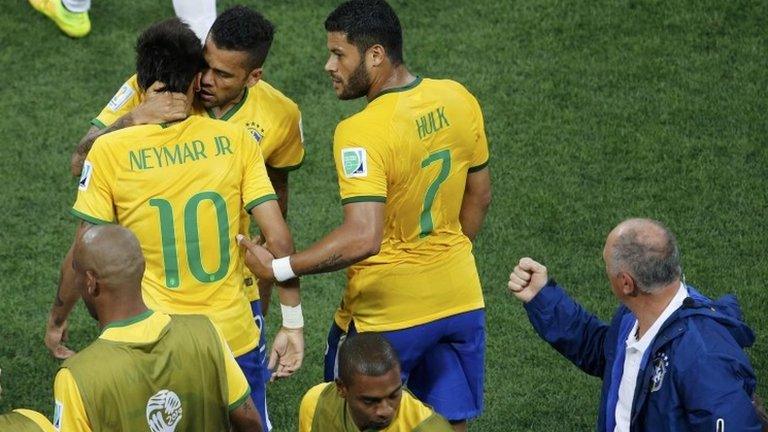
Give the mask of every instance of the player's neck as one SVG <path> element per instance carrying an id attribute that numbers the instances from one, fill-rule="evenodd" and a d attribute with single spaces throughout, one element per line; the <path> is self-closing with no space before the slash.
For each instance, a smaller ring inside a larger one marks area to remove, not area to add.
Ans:
<path id="1" fill-rule="evenodd" d="M 409 72 L 405 65 L 400 65 L 396 67 L 384 66 L 391 68 L 388 70 L 381 73 L 378 78 L 374 78 L 367 95 L 367 100 L 371 101 L 384 91 L 398 88 L 406 86 L 414 81 L 417 78 Z"/>
<path id="2" fill-rule="evenodd" d="M 241 92 L 240 92 L 239 96 L 235 98 L 223 105 L 216 107 L 212 107 L 212 111 L 216 118 L 220 118 L 226 113 L 233 107 L 242 101 L 245 96 L 246 92 L 245 86 Z"/>
<path id="3" fill-rule="evenodd" d="M 98 314 L 100 328 L 103 329 L 112 323 L 120 321 L 128 320 L 148 311 L 148 309 L 141 298 L 129 300 L 122 300 L 119 302 L 119 306 L 112 306 L 104 308 Z"/>

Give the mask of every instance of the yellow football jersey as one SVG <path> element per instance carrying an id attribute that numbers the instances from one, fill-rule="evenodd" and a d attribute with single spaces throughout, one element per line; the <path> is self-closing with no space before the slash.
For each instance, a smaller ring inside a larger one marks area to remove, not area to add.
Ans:
<path id="1" fill-rule="evenodd" d="M 56 375 L 54 385 L 55 406 L 54 421 L 58 430 L 86 432 L 92 430 L 91 423 L 88 419 L 82 396 L 75 379 L 67 368 L 61 368 Z M 167 314 L 149 311 L 129 321 L 123 325 L 116 323 L 106 327 L 98 338 L 105 340 L 124 343 L 136 344 L 149 343 L 158 339 L 165 328 L 170 323 L 170 318 Z M 227 402 L 232 409 L 238 407 L 250 394 L 250 389 L 243 373 L 225 342 L 223 337 L 217 328 L 223 354 L 227 385 Z"/>
<path id="2" fill-rule="evenodd" d="M 365 109 L 340 123 L 334 135 L 334 154 L 343 204 L 365 201 L 385 202 L 384 230 L 379 254 L 348 268 L 348 283 L 343 303 L 350 312 L 359 331 L 387 331 L 410 327 L 452 315 L 485 307 L 470 240 L 462 233 L 459 216 L 468 173 L 485 167 L 489 156 L 482 115 L 478 102 L 464 87 L 454 81 L 417 78 L 412 84 L 402 88 L 385 91 L 369 103 Z M 344 318 L 337 315 L 337 322 Z"/>
<path id="3" fill-rule="evenodd" d="M 254 86 L 247 88 L 242 100 L 222 115 L 219 119 L 245 127 L 260 145 L 265 163 L 268 167 L 278 170 L 290 171 L 300 167 L 305 156 L 302 122 L 299 108 L 292 100 L 263 80 L 259 80 Z M 138 85 L 135 73 L 121 87 L 97 117 L 90 122 L 95 126 L 101 128 L 107 127 L 139 105 L 143 99 L 144 93 Z M 251 280 L 249 285 L 244 285 L 247 295 L 251 301 L 260 299 L 255 280 Z M 196 106 L 193 110 L 193 114 L 216 118 L 212 111 Z M 244 213 L 241 223 L 241 232 L 248 233 L 250 226 L 249 216 Z M 250 271 L 244 267 L 245 276 L 250 276 Z"/>
<path id="4" fill-rule="evenodd" d="M 234 354 L 240 355 L 252 350 L 258 342 L 258 330 L 253 324 L 249 302 L 243 294 L 243 265 L 235 238 L 240 230 L 240 214 L 264 202 L 276 198 L 265 169 L 260 151 L 244 128 L 199 116 L 193 116 L 166 127 L 155 125 L 135 126 L 103 135 L 97 139 L 85 162 L 73 214 L 91 223 L 118 223 L 132 230 L 138 236 L 147 264 L 143 284 L 144 299 L 150 308 L 168 313 L 204 313 L 224 332 Z"/>
<path id="5" fill-rule="evenodd" d="M 345 432 L 358 430 L 344 402 L 335 388 L 336 384 L 332 382 L 319 384 L 313 387 L 306 393 L 301 402 L 299 416 L 299 432 L 312 432 L 313 424 L 333 425 L 331 430 Z M 389 426 L 382 430 L 382 432 L 451 432 L 452 428 L 447 421 L 429 407 L 414 397 L 411 393 L 404 389 L 397 413 Z M 326 403 L 326 409 L 321 413 L 317 412 L 318 403 L 322 398 Z M 315 415 L 325 415 L 329 418 L 321 419 L 315 419 Z M 323 432 L 323 429 L 314 432 Z"/>
<path id="6" fill-rule="evenodd" d="M 35 411 L 27 409 L 16 409 L 9 413 L 0 414 L 0 431 L 15 432 L 23 432 L 27 431 L 40 432 L 55 432 L 53 425 L 45 416 Z"/>
<path id="7" fill-rule="evenodd" d="M 259 80 L 253 87 L 247 88 L 244 96 L 240 102 L 231 108 L 218 119 L 244 126 L 260 145 L 266 165 L 272 168 L 282 170 L 292 170 L 300 167 L 304 157 L 303 132 L 300 112 L 297 104 L 278 90 L 263 80 Z M 137 78 L 135 74 L 126 81 L 103 109 L 98 116 L 91 120 L 91 124 L 101 129 L 108 127 L 121 117 L 134 109 L 143 101 L 144 93 L 138 85 Z M 216 118 L 211 111 L 195 105 L 192 114 Z"/>

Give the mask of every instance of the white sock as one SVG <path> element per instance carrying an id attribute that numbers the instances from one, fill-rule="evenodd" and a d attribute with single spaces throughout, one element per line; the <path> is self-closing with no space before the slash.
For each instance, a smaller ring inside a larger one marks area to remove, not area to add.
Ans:
<path id="1" fill-rule="evenodd" d="M 65 8 L 71 12 L 78 13 L 88 12 L 91 6 L 91 0 L 62 0 L 62 4 L 63 4 Z"/>
<path id="2" fill-rule="evenodd" d="M 216 0 L 173 0 L 173 4 L 176 15 L 183 21 L 188 24 L 202 42 L 204 42 L 211 27 L 216 18 Z"/>

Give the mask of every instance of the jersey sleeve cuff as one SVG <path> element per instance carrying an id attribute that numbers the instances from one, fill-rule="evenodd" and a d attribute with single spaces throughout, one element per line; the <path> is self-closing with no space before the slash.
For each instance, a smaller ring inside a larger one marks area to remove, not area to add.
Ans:
<path id="1" fill-rule="evenodd" d="M 230 412 L 242 406 L 250 395 L 251 391 L 250 387 L 248 387 L 243 395 L 234 402 L 230 404 L 228 408 Z"/>
<path id="2" fill-rule="evenodd" d="M 114 221 L 108 221 L 97 218 L 81 212 L 73 208 L 70 211 L 72 215 L 86 222 L 96 225 L 112 224 Z"/>
<path id="3" fill-rule="evenodd" d="M 255 207 L 265 202 L 272 200 L 277 200 L 278 198 L 276 194 L 270 194 L 266 195 L 251 201 L 244 206 L 245 211 L 248 212 Z"/>
<path id="4" fill-rule="evenodd" d="M 268 164 L 266 166 L 271 169 L 277 171 L 284 172 L 288 172 L 293 171 L 300 168 L 303 165 L 304 159 L 303 157 L 302 159 L 298 164 L 280 167 L 273 166 Z"/>
<path id="5" fill-rule="evenodd" d="M 468 170 L 469 173 L 473 173 L 481 170 L 487 167 L 489 163 L 489 160 L 486 160 L 485 162 L 479 165 L 471 167 Z"/>
<path id="6" fill-rule="evenodd" d="M 107 128 L 107 125 L 106 125 L 101 121 L 97 118 L 93 118 L 90 122 L 90 124 L 98 128 L 99 129 L 103 129 Z"/>
<path id="7" fill-rule="evenodd" d="M 352 203 L 363 202 L 377 202 L 386 203 L 386 196 L 381 196 L 371 195 L 369 196 L 357 196 L 345 198 L 342 198 L 341 202 L 343 206 L 344 205 Z"/>

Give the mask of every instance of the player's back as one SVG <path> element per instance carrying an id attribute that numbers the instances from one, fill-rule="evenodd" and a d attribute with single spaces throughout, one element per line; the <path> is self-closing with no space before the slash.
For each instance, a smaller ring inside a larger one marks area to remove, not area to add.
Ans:
<path id="1" fill-rule="evenodd" d="M 265 171 L 258 146 L 242 127 L 198 116 L 192 116 L 185 120 L 165 127 L 155 125 L 137 126 L 106 134 L 97 140 L 86 161 L 78 198 L 74 211 L 87 220 L 111 213 L 103 207 L 112 203 L 114 220 L 132 230 L 139 238 L 147 263 L 143 284 L 144 298 L 149 307 L 172 313 L 206 313 L 221 328 L 237 356 L 255 347 L 255 331 L 251 322 L 248 303 L 242 293 L 242 264 L 235 241 L 241 209 L 275 197 Z"/>
<path id="2" fill-rule="evenodd" d="M 351 193 L 343 199 L 348 202 L 355 200 L 354 185 L 358 177 L 386 175 L 386 183 L 381 183 L 381 196 L 386 199 L 386 218 L 381 252 L 365 263 L 400 261 L 418 264 L 420 258 L 448 252 L 458 245 L 469 246 L 469 240 L 462 233 L 459 216 L 468 171 L 483 167 L 488 157 L 481 116 L 476 100 L 464 87 L 454 81 L 424 79 L 408 88 L 378 96 L 362 111 L 339 125 L 336 136 L 347 135 L 351 138 L 341 141 L 365 143 L 366 167 L 355 166 L 355 152 L 342 148 L 344 163 L 349 163 L 351 173 L 343 169 L 338 174 L 350 184 Z"/>
<path id="3" fill-rule="evenodd" d="M 350 284 L 345 299 L 361 328 L 368 330 L 386 330 L 420 323 L 484 306 L 469 239 L 463 234 L 459 218 L 468 172 L 485 167 L 488 159 L 488 150 L 480 108 L 474 97 L 461 84 L 448 80 L 417 79 L 411 86 L 380 94 L 363 111 L 339 124 L 334 140 L 342 202 L 373 201 L 385 202 L 385 219 L 380 253 L 353 266 L 350 271 Z M 441 289 L 424 289 L 431 284 Z M 397 310 L 390 313 L 384 312 L 384 308 Z"/>
<path id="4" fill-rule="evenodd" d="M 94 431 L 178 430 L 201 431 L 226 431 L 229 424 L 228 409 L 227 366 L 220 337 L 210 321 L 201 315 L 168 315 L 150 311 L 134 319 L 140 321 L 138 334 L 129 335 L 118 322 L 107 326 L 104 334 L 82 351 L 62 364 L 57 380 L 71 380 L 75 383 L 87 420 Z M 68 425 L 76 421 L 74 417 L 68 421 Z"/>

